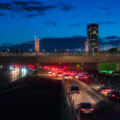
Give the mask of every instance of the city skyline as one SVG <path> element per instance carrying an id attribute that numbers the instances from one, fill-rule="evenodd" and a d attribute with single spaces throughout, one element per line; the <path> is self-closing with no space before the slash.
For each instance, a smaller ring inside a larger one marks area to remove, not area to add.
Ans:
<path id="1" fill-rule="evenodd" d="M 5 43 L 12 44 L 16 43 L 17 44 L 29 41 L 34 40 L 34 36 L 36 33 L 39 37 L 41 39 L 49 37 L 50 38 L 64 38 L 76 36 L 87 37 L 87 25 L 90 24 L 94 23 L 99 24 L 99 38 L 104 41 L 106 42 L 110 40 L 119 40 L 120 38 L 119 32 L 120 24 L 119 5 L 120 1 L 116 0 L 114 2 L 111 0 L 94 0 L 88 1 L 90 0 L 81 1 L 77 0 L 75 1 L 71 0 L 67 1 L 64 2 L 63 0 L 59 1 L 53 0 L 52 1 L 46 0 L 35 0 L 37 1 L 21 0 L 16 1 L 10 0 L 1 0 L 0 3 L 0 26 L 1 24 L 0 33 L 1 33 L 0 38 L 0 45 L 4 44 Z"/>

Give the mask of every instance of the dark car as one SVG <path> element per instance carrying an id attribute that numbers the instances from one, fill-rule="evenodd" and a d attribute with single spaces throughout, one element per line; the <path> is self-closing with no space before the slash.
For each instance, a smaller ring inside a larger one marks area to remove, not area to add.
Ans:
<path id="1" fill-rule="evenodd" d="M 107 94 L 108 97 L 113 100 L 120 100 L 120 91 L 116 90 L 113 90 Z"/>
<path id="2" fill-rule="evenodd" d="M 93 107 L 91 103 L 80 103 L 79 107 L 80 113 L 89 114 L 93 113 L 94 111 Z"/>
<path id="3" fill-rule="evenodd" d="M 70 88 L 69 94 L 71 95 L 74 94 L 80 94 L 80 91 L 79 86 L 75 85 L 72 85 Z"/>

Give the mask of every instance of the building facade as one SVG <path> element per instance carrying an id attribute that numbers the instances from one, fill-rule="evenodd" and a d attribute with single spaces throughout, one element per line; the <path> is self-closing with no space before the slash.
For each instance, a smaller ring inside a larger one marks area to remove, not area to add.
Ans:
<path id="1" fill-rule="evenodd" d="M 89 49 L 89 43 L 87 38 L 87 41 L 85 43 L 85 51 L 86 55 L 88 55 Z"/>
<path id="2" fill-rule="evenodd" d="M 40 42 L 38 38 L 37 39 L 35 34 L 35 52 L 38 53 L 40 48 L 39 45 L 40 47 Z"/>
<path id="3" fill-rule="evenodd" d="M 99 51 L 99 47 L 98 38 L 98 24 L 91 24 L 87 26 L 87 35 L 88 47 L 89 53 L 88 51 L 89 55 L 93 55 L 94 56 L 98 55 Z"/>

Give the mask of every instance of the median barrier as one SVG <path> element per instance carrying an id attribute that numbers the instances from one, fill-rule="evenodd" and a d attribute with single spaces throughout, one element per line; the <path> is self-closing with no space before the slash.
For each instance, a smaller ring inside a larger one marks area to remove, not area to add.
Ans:
<path id="1" fill-rule="evenodd" d="M 68 107 L 68 109 L 70 120 L 81 120 L 80 117 L 80 113 L 79 115 L 74 107 L 74 102 L 69 94 L 68 94 L 64 84 L 64 80 L 62 80 L 62 84 L 64 92 L 64 93 Z"/>

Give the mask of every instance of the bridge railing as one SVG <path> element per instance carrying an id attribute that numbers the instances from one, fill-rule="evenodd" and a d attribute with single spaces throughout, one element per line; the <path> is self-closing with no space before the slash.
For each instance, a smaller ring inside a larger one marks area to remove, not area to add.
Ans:
<path id="1" fill-rule="evenodd" d="M 45 52 L 38 52 L 40 53 L 31 52 L 17 53 L 2 52 L 0 52 L 0 56 L 20 56 L 27 57 L 42 56 L 120 56 L 120 53 L 108 53 L 104 52 L 106 53 L 102 52 L 101 52 L 97 55 L 86 55 L 86 53 L 84 52 L 71 52 L 59 53 Z"/>

